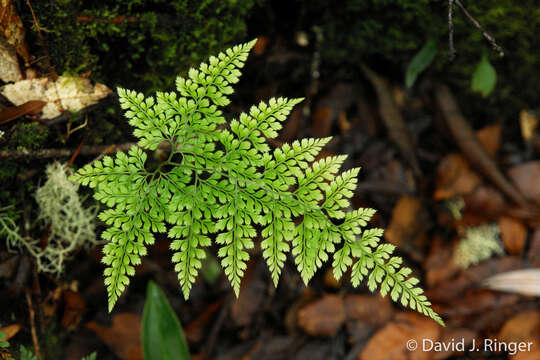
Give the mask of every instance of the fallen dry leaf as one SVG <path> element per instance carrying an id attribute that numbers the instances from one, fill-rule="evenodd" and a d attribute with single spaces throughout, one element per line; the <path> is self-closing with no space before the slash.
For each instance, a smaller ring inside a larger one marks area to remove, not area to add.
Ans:
<path id="1" fill-rule="evenodd" d="M 451 134 L 464 155 L 476 169 L 488 179 L 502 192 L 510 199 L 517 204 L 521 206 L 526 206 L 526 201 L 522 194 L 514 187 L 500 171 L 495 163 L 486 150 L 480 143 L 477 135 L 462 114 L 455 100 L 448 87 L 444 85 L 436 86 L 435 92 L 436 102 L 443 114 Z"/>
<path id="2" fill-rule="evenodd" d="M 95 104 L 101 99 L 109 95 L 111 91 L 107 86 L 98 83 L 92 86 L 90 80 L 82 78 L 61 76 L 55 81 L 45 78 L 41 78 L 22 80 L 15 83 L 6 85 L 0 88 L 0 93 L 6 97 L 10 101 L 16 105 L 20 105 L 32 100 L 40 100 L 47 103 L 43 108 L 41 118 L 48 119 L 54 118 L 60 115 L 65 111 L 77 112 L 91 105 Z"/>
<path id="3" fill-rule="evenodd" d="M 30 57 L 27 45 L 25 39 L 25 30 L 21 20 L 16 10 L 15 0 L 2 0 L 0 8 L 0 36 L 3 36 L 10 45 L 13 46 L 16 51 L 23 59 L 27 65 L 30 61 Z"/>
<path id="4" fill-rule="evenodd" d="M 388 324 L 372 336 L 358 358 L 360 360 L 405 360 L 409 359 L 420 360 L 426 360 L 433 359 L 435 352 L 431 351 L 423 351 L 422 346 L 422 342 L 426 339 L 437 341 L 441 334 L 441 327 L 436 323 L 430 319 L 415 313 L 398 313 L 393 321 Z M 415 342 L 418 346 L 415 351 L 410 351 L 407 347 L 407 345 Z"/>
<path id="5" fill-rule="evenodd" d="M 1 340 L 7 341 L 17 334 L 21 328 L 21 325 L 19 324 L 12 324 L 1 328 L 0 327 L 0 332 L 3 332 L 6 336 Z"/>
<path id="6" fill-rule="evenodd" d="M 326 287 L 334 289 L 339 289 L 341 286 L 343 279 L 344 278 L 340 278 L 339 280 L 335 279 L 334 273 L 332 268 L 328 268 L 324 273 L 323 282 Z"/>
<path id="7" fill-rule="evenodd" d="M 388 241 L 397 246 L 401 246 L 403 242 L 408 242 L 415 239 L 419 235 L 417 230 L 414 229 L 418 227 L 417 218 L 417 214 L 423 211 L 423 207 L 421 201 L 415 197 L 407 196 L 401 196 L 394 207 L 390 224 L 384 235 Z"/>
<path id="8" fill-rule="evenodd" d="M 540 269 L 525 269 L 501 273 L 500 273 L 489 278 L 484 281 L 484 286 L 494 290 L 511 292 L 523 295 L 540 296 Z"/>
<path id="9" fill-rule="evenodd" d="M 279 140 L 286 142 L 291 142 L 297 138 L 298 128 L 299 130 L 299 125 L 304 115 L 303 114 L 304 110 L 304 106 L 302 104 L 295 107 L 289 116 L 287 120 L 283 125 L 283 129 L 280 131 Z"/>
<path id="10" fill-rule="evenodd" d="M 463 214 L 463 219 L 457 223 L 464 225 L 470 226 L 492 221 L 496 221 L 508 208 L 508 205 L 502 193 L 492 186 L 487 184 L 481 184 L 471 193 L 463 197 L 465 205 L 465 208 Z"/>
<path id="11" fill-rule="evenodd" d="M 298 314 L 298 325 L 307 333 L 313 336 L 324 336 L 331 337 L 335 336 L 338 331 L 343 324 L 346 316 L 344 302 L 339 296 L 333 295 L 326 295 L 321 298 L 309 304 L 301 309 Z"/>
<path id="12" fill-rule="evenodd" d="M 358 96 L 356 100 L 356 105 L 357 117 L 351 122 L 354 124 L 354 128 L 361 133 L 369 137 L 375 137 L 377 132 L 378 126 L 378 122 L 374 113 L 374 111 L 368 103 L 363 96 Z"/>
<path id="13" fill-rule="evenodd" d="M 516 219 L 508 217 L 501 217 L 498 222 L 501 233 L 502 240 L 505 248 L 507 252 L 513 255 L 520 255 L 523 251 L 526 244 L 527 233 L 527 229 L 525 225 L 520 221 Z"/>
<path id="14" fill-rule="evenodd" d="M 531 238 L 531 243 L 530 248 L 528 254 L 528 258 L 532 265 L 536 267 L 540 267 L 540 227 L 535 228 L 535 229 Z"/>
<path id="15" fill-rule="evenodd" d="M 64 290 L 64 284 L 60 284 L 53 290 L 51 290 L 45 300 L 41 305 L 41 310 L 46 316 L 51 317 L 56 314 L 57 309 Z"/>
<path id="16" fill-rule="evenodd" d="M 330 135 L 333 127 L 336 122 L 343 132 L 349 125 L 347 119 L 346 114 L 350 107 L 354 105 L 359 95 L 358 88 L 350 83 L 341 82 L 333 86 L 330 92 L 317 100 L 312 116 L 312 120 L 313 134 L 317 137 L 326 137 Z"/>
<path id="17" fill-rule="evenodd" d="M 140 343 L 141 325 L 141 319 L 139 315 L 128 313 L 120 313 L 113 316 L 112 325 L 111 327 L 105 327 L 93 321 L 90 322 L 85 326 L 89 329 L 95 332 L 100 339 L 107 344 L 118 357 L 124 360 L 143 360 L 141 341 Z"/>
<path id="18" fill-rule="evenodd" d="M 452 321 L 458 324 L 465 325 L 458 321 L 462 318 L 469 318 L 474 315 L 481 314 L 488 312 L 492 312 L 507 306 L 517 303 L 520 299 L 518 295 L 494 292 L 484 289 L 472 288 L 439 308 L 439 314 L 446 316 Z"/>
<path id="19" fill-rule="evenodd" d="M 484 127 L 476 132 L 478 139 L 480 143 L 491 157 L 494 158 L 496 154 L 500 147 L 501 124 L 495 124 Z"/>
<path id="20" fill-rule="evenodd" d="M 11 256 L 6 260 L 2 262 L 0 262 L 0 278 L 9 279 L 14 275 L 16 270 L 19 263 L 20 257 L 18 256 Z"/>
<path id="21" fill-rule="evenodd" d="M 431 225 L 429 213 L 425 209 L 421 202 L 418 198 L 404 195 L 398 201 L 394 207 L 390 224 L 384 235 L 387 240 L 401 249 L 406 251 L 417 260 L 421 260 L 423 252 L 422 247 L 426 239 L 426 234 Z"/>
<path id="22" fill-rule="evenodd" d="M 360 64 L 361 68 L 364 74 L 373 86 L 377 94 L 380 116 L 388 131 L 389 136 L 396 145 L 405 159 L 406 159 L 416 175 L 420 175 L 421 171 L 418 160 L 416 156 L 414 142 L 410 132 L 396 103 L 390 86 L 387 80 L 383 78 L 363 64 Z"/>
<path id="23" fill-rule="evenodd" d="M 62 318 L 61 323 L 63 327 L 69 329 L 73 329 L 77 328 L 82 318 L 85 307 L 85 303 L 80 294 L 76 292 L 70 290 L 66 290 L 63 294 L 65 305 L 64 313 Z"/>
<path id="24" fill-rule="evenodd" d="M 306 305 L 310 303 L 315 297 L 315 293 L 312 287 L 308 287 L 303 288 L 301 292 L 299 297 L 290 305 L 285 315 L 284 319 L 284 323 L 289 333 L 296 333 L 298 326 L 298 314 L 301 309 Z"/>
<path id="25" fill-rule="evenodd" d="M 540 161 L 533 161 L 525 163 L 510 168 L 508 172 L 509 177 L 521 193 L 527 198 L 540 204 L 540 180 Z"/>
<path id="26" fill-rule="evenodd" d="M 346 112 L 344 111 L 343 111 L 339 113 L 338 118 L 338 123 L 341 133 L 343 133 L 348 132 L 351 128 L 352 124 L 348 121 Z"/>
<path id="27" fill-rule="evenodd" d="M 0 35 L 0 80 L 6 82 L 13 82 L 17 81 L 22 80 L 23 77 L 20 69 L 15 51 L 13 47 Z"/>
<path id="28" fill-rule="evenodd" d="M 514 355 L 510 355 L 510 360 L 536 360 L 540 358 L 540 311 L 536 310 L 528 311 L 518 314 L 506 321 L 498 335 L 498 340 L 506 342 L 516 342 L 531 343 L 530 352 L 528 348 L 527 351 L 518 352 Z"/>
<path id="29" fill-rule="evenodd" d="M 520 313 L 507 320 L 499 332 L 498 339 L 509 342 L 510 341 L 521 341 L 528 338 L 540 335 L 540 310 L 533 310 Z"/>
<path id="30" fill-rule="evenodd" d="M 394 310 L 389 297 L 383 298 L 377 295 L 349 295 L 344 298 L 344 302 L 346 314 L 346 325 L 349 336 L 349 341 L 353 343 L 359 343 L 363 342 L 377 329 L 390 320 L 394 313 Z"/>
<path id="31" fill-rule="evenodd" d="M 393 308 L 391 302 L 388 297 L 383 298 L 377 295 L 348 295 L 343 299 L 347 319 L 361 320 L 364 322 L 369 322 L 375 326 L 379 326 L 387 322 L 393 314 Z"/>
<path id="32" fill-rule="evenodd" d="M 426 275 L 426 281 L 429 288 L 451 277 L 462 269 L 453 261 L 453 251 L 452 247 L 447 245 L 445 241 L 439 236 L 437 235 L 432 239 L 429 254 L 425 263 Z"/>
<path id="33" fill-rule="evenodd" d="M 264 269 L 260 266 L 260 262 L 249 261 L 247 267 L 240 289 L 239 297 L 233 300 L 230 304 L 230 315 L 235 324 L 239 326 L 247 326 L 254 320 L 257 313 L 264 298 L 266 284 L 262 281 L 262 277 L 258 276 Z"/>
<path id="34" fill-rule="evenodd" d="M 436 189 L 433 196 L 434 200 L 442 200 L 449 199 L 471 193 L 482 181 L 478 175 L 473 171 L 465 158 L 459 154 L 449 154 L 441 161 L 437 172 Z"/>
<path id="35" fill-rule="evenodd" d="M 514 355 L 510 355 L 510 360 L 538 360 L 540 357 L 540 336 L 533 338 L 528 338 L 523 340 L 523 343 L 531 344 L 530 350 L 519 352 Z"/>
<path id="36" fill-rule="evenodd" d="M 521 134 L 523 139 L 526 143 L 530 141 L 534 138 L 539 122 L 539 120 L 537 116 L 531 112 L 526 110 L 521 110 L 519 115 Z"/>
<path id="37" fill-rule="evenodd" d="M 259 36 L 254 46 L 253 47 L 253 53 L 256 55 L 261 55 L 265 52 L 270 41 L 267 37 L 263 36 Z"/>
<path id="38" fill-rule="evenodd" d="M 331 130 L 334 117 L 336 116 L 333 111 L 332 107 L 326 106 L 320 106 L 315 109 L 313 116 L 313 131 L 315 136 L 320 137 L 326 137 L 330 135 Z"/>
<path id="39" fill-rule="evenodd" d="M 520 269 L 525 266 L 523 260 L 514 256 L 507 256 L 500 258 L 490 259 L 478 265 L 472 266 L 461 272 L 456 276 L 449 279 L 426 291 L 426 295 L 431 301 L 436 303 L 441 302 L 448 302 L 461 296 L 466 289 L 479 285 L 488 277 L 494 274 Z"/>
<path id="40" fill-rule="evenodd" d="M 5 108 L 0 113 L 0 125 L 9 122 L 18 118 L 25 115 L 36 115 L 40 113 L 46 104 L 46 102 L 38 100 L 32 100 L 18 106 Z"/>
<path id="41" fill-rule="evenodd" d="M 416 190 L 416 183 L 411 170 L 407 169 L 404 164 L 396 159 L 385 161 L 386 153 L 377 150 L 378 145 L 367 149 L 359 162 L 363 164 L 367 170 L 368 166 L 372 171 L 366 171 L 366 179 L 358 184 L 357 190 L 361 193 L 369 193 L 374 197 L 381 197 L 388 199 L 387 192 L 393 195 L 398 194 L 413 194 Z M 381 143 L 379 144 L 388 149 L 388 143 Z M 375 150 L 371 154 L 371 148 Z"/>
<path id="42" fill-rule="evenodd" d="M 399 109 L 403 109 L 405 104 L 406 96 L 405 92 L 403 88 L 399 86 L 392 86 L 392 96 L 396 105 Z"/>
<path id="43" fill-rule="evenodd" d="M 473 330 L 466 328 L 459 327 L 455 328 L 447 327 L 443 329 L 443 332 L 439 341 L 442 343 L 447 344 L 457 340 L 463 340 L 466 349 L 477 336 L 477 332 Z M 445 359 L 462 352 L 452 349 L 437 351 L 434 355 L 434 360 L 441 360 Z"/>

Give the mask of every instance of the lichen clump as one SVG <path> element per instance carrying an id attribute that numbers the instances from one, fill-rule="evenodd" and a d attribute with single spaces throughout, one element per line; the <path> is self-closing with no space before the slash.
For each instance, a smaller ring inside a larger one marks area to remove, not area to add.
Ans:
<path id="1" fill-rule="evenodd" d="M 500 230 L 497 224 L 484 224 L 479 226 L 466 228 L 464 235 L 460 240 L 454 254 L 454 262 L 464 268 L 474 265 L 490 258 L 495 255 L 502 255 L 504 252 L 500 237 Z"/>
<path id="2" fill-rule="evenodd" d="M 39 207 L 39 214 L 37 220 L 43 230 L 48 229 L 44 247 L 41 239 L 28 236 L 21 236 L 18 228 L 13 221 L 0 222 L 0 233 L 5 234 L 9 249 L 18 248 L 24 248 L 34 257 L 39 271 L 59 275 L 63 270 L 64 262 L 78 249 L 90 247 L 99 243 L 95 235 L 95 229 L 96 207 L 83 207 L 83 201 L 77 192 L 78 185 L 68 180 L 69 173 L 63 164 L 56 162 L 47 166 L 46 172 L 47 180 L 44 185 L 38 188 L 35 195 L 36 201 Z"/>

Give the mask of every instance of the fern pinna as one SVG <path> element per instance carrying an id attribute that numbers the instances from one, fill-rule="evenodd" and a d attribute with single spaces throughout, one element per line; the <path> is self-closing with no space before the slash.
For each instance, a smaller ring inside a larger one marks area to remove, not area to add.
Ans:
<path id="1" fill-rule="evenodd" d="M 276 286 L 287 255 L 290 250 L 303 280 L 306 284 L 333 253 L 334 276 L 339 279 L 352 265 L 351 280 L 355 287 L 366 276 L 371 292 L 378 288 L 383 296 L 389 292 L 393 300 L 415 309 L 442 324 L 441 318 L 431 309 L 431 305 L 408 268 L 401 266 L 402 259 L 393 255 L 394 245 L 379 243 L 383 231 L 379 229 L 362 230 L 375 211 L 367 208 L 350 211 L 350 200 L 356 187 L 359 168 L 338 172 L 346 156 L 330 156 L 316 160 L 317 156 L 330 139 L 303 139 L 271 150 L 265 139 L 277 137 L 283 121 L 301 99 L 279 98 L 260 103 L 230 122 L 228 129 L 221 125 L 227 123 L 219 107 L 227 105 L 248 54 L 255 40 L 229 49 L 189 72 L 187 78 L 177 77 L 176 84 L 178 92 L 158 92 L 155 97 L 146 97 L 134 91 L 118 88 L 120 103 L 138 139 L 139 146 L 85 166 L 73 175 L 73 179 L 95 189 L 95 198 L 110 207 L 99 215 L 108 226 L 102 237 L 108 241 L 104 248 L 105 282 L 108 291 L 110 311 L 124 290 L 146 250 L 154 241 L 153 233 L 166 232 L 171 240 L 172 258 L 186 300 L 205 256 L 204 247 L 208 247 L 214 239 L 220 246 L 218 254 L 225 272 L 236 294 L 257 234 L 256 225 L 261 229 L 263 255 Z M 162 143 L 169 144 L 169 158 L 152 171 L 145 168 L 147 156 L 143 150 L 154 150 Z"/>

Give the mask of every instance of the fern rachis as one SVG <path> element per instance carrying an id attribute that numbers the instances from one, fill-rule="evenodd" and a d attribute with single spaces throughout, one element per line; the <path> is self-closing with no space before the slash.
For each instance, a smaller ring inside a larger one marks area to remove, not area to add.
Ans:
<path id="1" fill-rule="evenodd" d="M 262 254 L 268 265 L 273 282 L 277 283 L 288 252 L 292 253 L 303 280 L 307 283 L 333 253 L 334 275 L 339 279 L 352 265 L 351 280 L 356 287 L 366 275 L 371 292 L 379 287 L 382 295 L 390 292 L 391 298 L 422 313 L 442 324 L 442 319 L 434 312 L 408 267 L 401 267 L 401 258 L 392 255 L 394 248 L 391 244 L 380 244 L 381 229 L 362 230 L 375 211 L 371 209 L 347 210 L 357 182 L 358 168 L 338 173 L 346 156 L 332 156 L 316 160 L 317 156 L 330 139 L 305 139 L 270 150 L 266 138 L 275 138 L 292 108 L 302 100 L 279 98 L 260 103 L 230 122 L 227 130 L 217 126 L 227 123 L 219 107 L 229 104 L 228 95 L 233 93 L 232 84 L 238 82 L 241 70 L 254 41 L 229 49 L 189 72 L 186 79 L 179 77 L 176 82 L 178 93 L 157 93 L 155 98 L 119 88 L 120 103 L 138 139 L 138 146 L 83 167 L 71 178 L 94 189 L 96 198 L 110 207 L 99 215 L 108 226 L 102 237 L 110 242 L 104 248 L 105 277 L 111 310 L 134 273 L 134 267 L 146 253 L 146 246 L 154 243 L 153 233 L 165 231 L 171 240 L 172 258 L 186 300 L 205 256 L 203 248 L 209 246 L 213 240 L 221 246 L 218 253 L 226 275 L 237 295 L 257 232 L 255 225 L 262 227 Z M 171 147 L 170 157 L 153 171 L 145 169 L 147 157 L 143 150 L 155 150 L 163 141 Z"/>

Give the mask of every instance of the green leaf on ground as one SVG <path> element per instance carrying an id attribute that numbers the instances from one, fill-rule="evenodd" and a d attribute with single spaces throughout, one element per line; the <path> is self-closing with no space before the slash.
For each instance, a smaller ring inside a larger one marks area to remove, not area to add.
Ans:
<path id="1" fill-rule="evenodd" d="M 142 328 L 142 343 L 144 356 L 145 360 L 170 360 L 174 359 L 183 360 L 189 360 L 190 357 L 188 347 L 179 321 L 175 313 L 171 307 L 164 294 L 154 282 L 150 281 L 147 290 L 147 297 L 143 313 Z"/>
<path id="2" fill-rule="evenodd" d="M 409 64 L 407 68 L 406 77 L 406 87 L 409 88 L 414 84 L 419 74 L 423 72 L 432 62 L 436 54 L 437 48 L 437 44 L 435 40 L 429 40 L 422 48 L 413 58 Z"/>
<path id="3" fill-rule="evenodd" d="M 496 83 L 497 77 L 496 71 L 490 63 L 486 55 L 484 55 L 482 59 L 478 64 L 473 75 L 471 83 L 471 89 L 475 92 L 481 93 L 483 97 L 487 97 L 494 89 Z"/>

